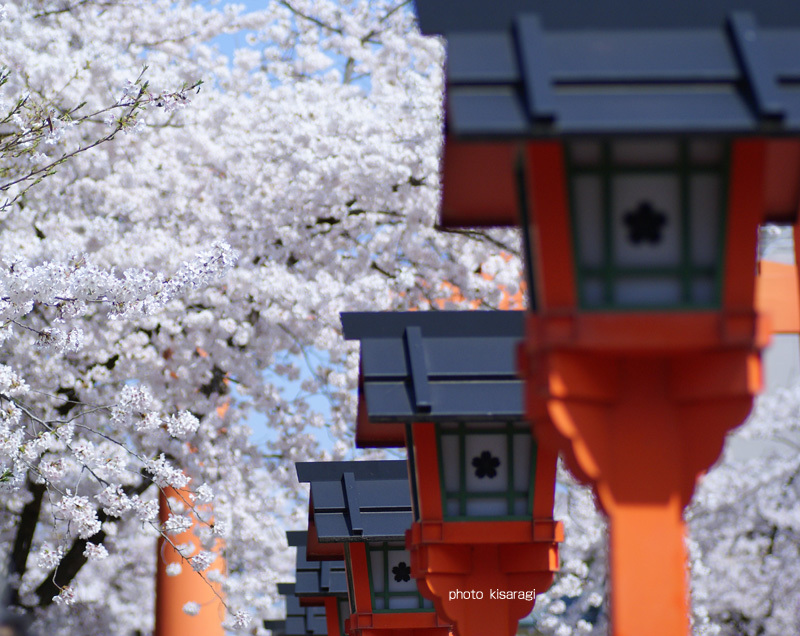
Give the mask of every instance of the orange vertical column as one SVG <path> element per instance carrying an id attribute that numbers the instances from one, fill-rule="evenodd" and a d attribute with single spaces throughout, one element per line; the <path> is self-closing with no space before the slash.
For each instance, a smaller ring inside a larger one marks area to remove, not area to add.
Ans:
<path id="1" fill-rule="evenodd" d="M 206 575 L 212 570 L 224 571 L 226 565 L 222 556 L 218 556 L 204 575 L 193 570 L 190 564 L 162 536 L 158 542 L 158 559 L 156 589 L 156 620 L 154 636 L 224 636 L 223 621 L 225 617 L 225 610 L 221 597 L 222 591 L 219 583 L 209 583 Z M 179 501 L 188 500 L 188 491 L 166 488 L 160 497 L 160 520 L 164 524 L 170 513 L 167 498 L 174 498 Z M 199 539 L 191 529 L 170 539 L 175 546 L 190 544 L 194 547 L 193 555 L 203 549 Z M 192 616 L 183 610 L 187 603 L 198 603 L 199 611 Z M 168 566 L 175 563 L 181 564 L 181 572 L 171 577 L 167 572 Z M 214 552 L 218 552 L 221 546 L 221 540 L 217 540 Z M 199 523 L 192 514 L 195 525 Z"/>
<path id="2" fill-rule="evenodd" d="M 685 526 L 682 516 L 682 473 L 685 468 L 681 451 L 682 435 L 678 411 L 664 390 L 670 365 L 659 358 L 618 361 L 624 394 L 617 404 L 610 405 L 605 425 L 610 435 L 603 477 L 596 486 L 601 502 L 609 517 L 609 559 L 611 582 L 611 622 L 615 636 L 635 636 L 645 633 L 651 636 L 675 636 L 689 634 L 688 581 L 686 570 Z"/>
<path id="3" fill-rule="evenodd" d="M 681 512 L 691 498 L 696 478 L 719 456 L 727 431 L 744 421 L 759 383 L 757 353 L 735 351 L 697 354 L 639 356 L 556 354 L 549 356 L 549 391 L 548 408 L 553 426 L 570 442 L 573 452 L 566 460 L 577 464 L 590 481 L 609 520 L 610 545 L 611 621 L 614 636 L 686 636 L 689 632 L 688 577 L 686 569 L 685 527 Z M 612 376 L 617 380 L 603 385 L 595 379 Z"/>
<path id="4" fill-rule="evenodd" d="M 539 312 L 529 317 L 526 373 L 529 415 L 536 417 L 544 404 L 548 416 L 538 425 L 552 427 L 550 439 L 558 445 L 570 469 L 594 489 L 610 523 L 611 625 L 613 636 L 686 636 L 690 633 L 688 587 L 683 510 L 691 498 L 698 477 L 718 459 L 727 432 L 743 422 L 760 387 L 759 350 L 767 343 L 763 326 L 753 307 L 757 227 L 763 215 L 764 144 L 759 139 L 735 142 L 732 155 L 721 308 L 713 312 L 583 312 L 575 300 L 572 245 L 561 152 L 558 144 L 529 144 L 528 178 L 531 194 L 531 229 L 537 261 Z"/>

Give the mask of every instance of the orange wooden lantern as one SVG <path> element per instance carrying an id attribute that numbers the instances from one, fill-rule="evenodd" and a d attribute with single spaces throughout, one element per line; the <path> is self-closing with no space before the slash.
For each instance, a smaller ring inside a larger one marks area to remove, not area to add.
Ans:
<path id="1" fill-rule="evenodd" d="M 349 616 L 344 622 L 344 630 L 350 636 L 450 636 L 450 625 L 438 616 L 431 602 L 421 596 L 411 572 L 411 557 L 404 543 L 405 533 L 411 522 L 411 506 L 406 463 L 402 461 L 366 462 L 317 462 L 296 464 L 300 482 L 310 482 L 309 527 L 306 552 L 309 559 L 338 557 L 344 559 L 348 586 Z"/>
<path id="2" fill-rule="evenodd" d="M 538 443 L 523 415 L 523 385 L 517 374 L 516 351 L 523 335 L 524 314 L 520 312 L 414 312 L 391 314 L 342 314 L 345 337 L 361 340 L 361 396 L 357 439 L 379 439 L 383 445 L 394 431 L 393 442 L 407 445 L 415 516 L 406 541 L 411 553 L 411 570 L 423 595 L 433 600 L 438 613 L 453 623 L 456 635 L 487 634 L 516 634 L 518 621 L 532 611 L 537 593 L 548 590 L 558 566 L 557 543 L 562 540 L 562 525 L 553 520 L 556 454 Z M 396 434 L 398 423 L 405 423 L 405 437 Z M 383 426 L 386 431 L 382 436 L 375 433 Z"/>

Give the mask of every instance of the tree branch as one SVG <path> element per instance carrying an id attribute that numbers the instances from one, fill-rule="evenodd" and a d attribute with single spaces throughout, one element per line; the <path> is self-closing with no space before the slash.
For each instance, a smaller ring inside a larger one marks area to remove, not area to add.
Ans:
<path id="1" fill-rule="evenodd" d="M 33 538 L 39 519 L 43 499 L 46 489 L 45 484 L 36 484 L 29 481 L 28 487 L 34 498 L 25 505 L 20 515 L 11 558 L 11 574 L 16 574 L 21 579 L 27 569 L 27 562 L 31 548 Z M 13 606 L 18 606 L 20 601 L 19 596 L 18 584 L 12 589 L 9 604 Z"/>
<path id="2" fill-rule="evenodd" d="M 39 599 L 39 607 L 45 608 L 51 605 L 62 589 L 70 584 L 88 559 L 84 554 L 88 542 L 98 545 L 103 544 L 107 534 L 102 529 L 87 539 L 76 538 L 69 550 L 55 569 L 50 572 L 35 592 Z M 123 489 L 128 496 L 141 495 L 154 483 L 150 479 L 145 479 L 136 486 Z M 102 509 L 96 513 L 101 524 L 110 518 Z"/>
<path id="3" fill-rule="evenodd" d="M 509 246 L 480 231 L 476 230 L 448 227 L 437 225 L 435 229 L 442 232 L 464 236 L 480 242 L 487 242 L 515 256 L 520 256 L 519 251 Z"/>

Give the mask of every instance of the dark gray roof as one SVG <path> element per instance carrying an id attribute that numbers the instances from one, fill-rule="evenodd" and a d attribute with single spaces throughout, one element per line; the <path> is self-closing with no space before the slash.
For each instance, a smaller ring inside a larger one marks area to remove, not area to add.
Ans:
<path id="1" fill-rule="evenodd" d="M 308 560 L 306 551 L 307 541 L 307 531 L 286 531 L 288 544 L 297 549 L 295 595 L 302 597 L 320 597 L 333 596 L 346 597 L 348 592 L 344 560 L 320 561 Z"/>
<path id="2" fill-rule="evenodd" d="M 626 0 L 415 0 L 422 32 L 444 34 L 448 41 L 447 76 L 447 130 L 458 137 L 545 137 L 559 134 L 720 133 L 797 134 L 800 130 L 800 14 L 796 0 L 670 0 L 666 2 Z"/>
<path id="3" fill-rule="evenodd" d="M 314 635 L 323 636 L 327 634 L 327 628 L 325 610 L 323 606 L 301 607 L 298 598 L 295 594 L 295 584 L 284 583 L 278 585 L 278 591 L 286 597 L 286 620 L 263 621 L 265 628 L 272 630 L 274 634 L 278 634 L 282 636 L 303 636 Z"/>
<path id="4" fill-rule="evenodd" d="M 303 462 L 295 464 L 299 481 L 311 483 L 311 512 L 320 543 L 335 543 L 358 541 L 401 541 L 412 522 L 411 500 L 406 461 L 392 461 L 340 462 Z"/>
<path id="5" fill-rule="evenodd" d="M 378 313 L 343 313 L 341 317 L 345 339 L 360 339 L 362 386 L 369 420 L 376 422 L 461 419 L 521 419 L 524 413 L 523 384 L 517 374 L 517 347 L 524 334 L 525 312 L 508 311 L 462 312 L 435 312 Z"/>
<path id="6" fill-rule="evenodd" d="M 285 630 L 286 629 L 285 624 L 286 623 L 285 619 L 279 619 L 277 620 L 267 620 L 263 621 L 264 627 L 272 631 L 273 636 L 285 636 L 286 633 Z"/>
<path id="7" fill-rule="evenodd" d="M 556 3 L 549 0 L 414 0 L 423 33 L 447 34 L 465 31 L 504 30 L 511 27 L 516 16 L 527 13 L 537 14 L 550 28 L 562 30 L 665 29 L 715 27 L 733 11 L 751 11 L 763 26 L 772 27 L 800 26 L 800 14 L 795 0 L 673 0 L 665 3 L 637 0 L 562 0 Z"/>

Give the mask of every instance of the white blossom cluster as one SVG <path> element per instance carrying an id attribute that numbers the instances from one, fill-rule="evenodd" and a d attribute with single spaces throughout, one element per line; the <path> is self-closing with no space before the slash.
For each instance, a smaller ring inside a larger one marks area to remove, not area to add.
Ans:
<path id="1" fill-rule="evenodd" d="M 721 636 L 795 633 L 800 631 L 800 577 L 797 566 L 800 558 L 800 393 L 799 386 L 762 397 L 747 425 L 735 433 L 737 438 L 761 441 L 763 450 L 757 456 L 741 459 L 728 452 L 720 464 L 705 477 L 687 514 L 691 532 L 692 581 L 695 632 L 699 634 L 717 634 Z"/>
<path id="2" fill-rule="evenodd" d="M 79 537 L 85 539 L 94 535 L 101 529 L 101 523 L 97 517 L 95 508 L 87 497 L 83 496 L 72 496 L 68 490 L 66 495 L 61 498 L 54 507 L 54 516 L 60 521 L 66 521 L 72 526 L 71 531 Z"/>
<path id="3" fill-rule="evenodd" d="M 198 572 L 203 572 L 209 568 L 212 563 L 216 560 L 217 556 L 215 553 L 208 551 L 203 551 L 191 558 L 190 562 L 192 569 Z"/>

